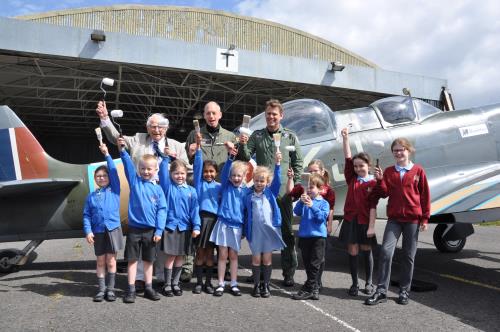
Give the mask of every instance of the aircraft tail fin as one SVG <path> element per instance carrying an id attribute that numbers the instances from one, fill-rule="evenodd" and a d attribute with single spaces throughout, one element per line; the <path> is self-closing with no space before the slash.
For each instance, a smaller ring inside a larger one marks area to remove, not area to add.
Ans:
<path id="1" fill-rule="evenodd" d="M 48 178 L 48 162 L 46 153 L 38 141 L 30 131 L 10 108 L 4 105 L 0 107 L 0 181 L 7 181 Z"/>

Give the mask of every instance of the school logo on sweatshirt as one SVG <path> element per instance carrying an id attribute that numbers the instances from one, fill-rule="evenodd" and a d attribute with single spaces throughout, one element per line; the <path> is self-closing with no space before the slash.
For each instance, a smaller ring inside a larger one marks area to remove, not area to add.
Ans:
<path id="1" fill-rule="evenodd" d="M 373 188 L 371 187 L 367 187 L 366 190 L 368 193 L 372 192 Z"/>
<path id="2" fill-rule="evenodd" d="M 417 182 L 418 183 L 420 179 L 420 176 L 418 175 L 414 175 L 414 182 Z"/>
<path id="3" fill-rule="evenodd" d="M 151 202 L 154 204 L 156 204 L 158 200 L 158 196 L 154 195 L 153 194 L 150 198 Z"/>

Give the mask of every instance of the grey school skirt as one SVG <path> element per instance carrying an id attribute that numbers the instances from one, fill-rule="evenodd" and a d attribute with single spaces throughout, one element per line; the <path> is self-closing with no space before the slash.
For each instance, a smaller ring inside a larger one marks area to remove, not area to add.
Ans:
<path id="1" fill-rule="evenodd" d="M 106 231 L 102 233 L 94 233 L 94 250 L 96 256 L 101 256 L 105 254 L 115 254 L 124 247 L 123 235 L 121 227 L 118 227 L 110 231 Z"/>
<path id="2" fill-rule="evenodd" d="M 161 250 L 168 255 L 178 256 L 183 255 L 193 255 L 192 239 L 190 230 L 180 232 L 177 228 L 173 231 L 166 229 L 164 230 L 162 239 L 161 244 Z"/>

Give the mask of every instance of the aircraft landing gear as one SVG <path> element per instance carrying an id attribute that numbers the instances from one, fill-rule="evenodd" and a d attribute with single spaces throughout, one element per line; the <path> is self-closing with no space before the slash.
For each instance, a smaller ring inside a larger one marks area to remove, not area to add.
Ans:
<path id="1" fill-rule="evenodd" d="M 0 250 L 0 273 L 10 273 L 19 271 L 20 267 L 28 262 L 31 262 L 35 260 L 37 256 L 36 252 L 34 251 L 44 240 L 31 240 L 22 250 L 16 249 L 8 249 Z"/>
<path id="2" fill-rule="evenodd" d="M 13 259 L 22 251 L 15 249 L 6 249 L 1 251 L 0 252 L 0 273 L 7 273 L 16 272 L 19 270 L 19 266 L 12 263 Z"/>
<path id="3" fill-rule="evenodd" d="M 466 237 L 474 233 L 473 228 L 471 224 L 438 224 L 435 229 L 433 235 L 433 241 L 437 249 L 442 252 L 451 253 L 457 253 L 461 251 L 464 247 L 466 243 Z"/>

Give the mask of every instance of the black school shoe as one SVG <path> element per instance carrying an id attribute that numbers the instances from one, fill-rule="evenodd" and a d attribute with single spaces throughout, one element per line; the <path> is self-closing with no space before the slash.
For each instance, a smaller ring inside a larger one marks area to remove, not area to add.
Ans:
<path id="1" fill-rule="evenodd" d="M 196 284 L 192 291 L 193 294 L 201 294 L 203 287 L 203 285 L 201 284 Z"/>
<path id="2" fill-rule="evenodd" d="M 271 294 L 270 292 L 269 285 L 270 284 L 262 283 L 260 287 L 260 296 L 263 298 L 269 298 Z"/>
<path id="3" fill-rule="evenodd" d="M 167 297 L 172 297 L 174 296 L 171 285 L 165 285 L 162 289 L 162 294 Z"/>
<path id="4" fill-rule="evenodd" d="M 208 294 L 214 294 L 214 289 L 213 285 L 209 282 L 207 283 L 205 283 L 203 287 L 203 291 Z"/>
<path id="5" fill-rule="evenodd" d="M 251 296 L 257 298 L 261 297 L 261 291 L 259 285 L 255 285 L 252 291 Z"/>
<path id="6" fill-rule="evenodd" d="M 173 285 L 172 287 L 172 291 L 174 296 L 182 296 L 183 292 L 179 285 Z"/>
<path id="7" fill-rule="evenodd" d="M 96 302 L 102 302 L 104 300 L 105 294 L 104 292 L 100 291 L 93 297 L 93 301 Z"/>
<path id="8" fill-rule="evenodd" d="M 293 277 L 289 276 L 285 276 L 283 281 L 283 285 L 286 287 L 293 287 L 295 283 Z"/>
<path id="9" fill-rule="evenodd" d="M 124 297 L 123 298 L 123 302 L 126 303 L 134 303 L 136 298 L 136 292 L 127 291 Z"/>
<path id="10" fill-rule="evenodd" d="M 221 297 L 223 295 L 224 291 L 224 286 L 220 286 L 220 284 L 215 290 L 213 294 L 213 295 L 217 297 Z"/>
<path id="11" fill-rule="evenodd" d="M 153 301 L 156 301 L 160 300 L 160 296 L 154 289 L 150 289 L 146 288 L 144 292 L 144 298 L 146 298 Z"/>
<path id="12" fill-rule="evenodd" d="M 105 299 L 109 302 L 114 302 L 116 300 L 116 296 L 113 290 L 107 290 L 105 294 Z"/>
<path id="13" fill-rule="evenodd" d="M 292 295 L 292 299 L 297 300 L 304 300 L 311 299 L 313 296 L 313 294 L 314 293 L 303 290 L 299 290 L 298 292 Z"/>
<path id="14" fill-rule="evenodd" d="M 358 285 L 352 285 L 348 291 L 348 295 L 353 296 L 357 296 L 358 294 L 359 289 Z"/>
<path id="15" fill-rule="evenodd" d="M 318 289 L 319 290 L 314 290 L 312 293 L 312 295 L 311 299 L 314 300 L 319 300 L 319 294 L 320 290 Z"/>
<path id="16" fill-rule="evenodd" d="M 379 292 L 375 292 L 373 295 L 365 300 L 365 304 L 368 305 L 376 305 L 380 303 L 383 303 L 387 301 L 387 295 Z"/>
<path id="17" fill-rule="evenodd" d="M 230 290 L 231 294 L 234 296 L 241 296 L 242 294 L 240 290 L 237 286 L 232 286 Z"/>
<path id="18" fill-rule="evenodd" d="M 399 304 L 403 305 L 407 305 L 409 302 L 409 296 L 408 292 L 404 291 L 401 291 L 397 300 L 395 301 Z"/>

